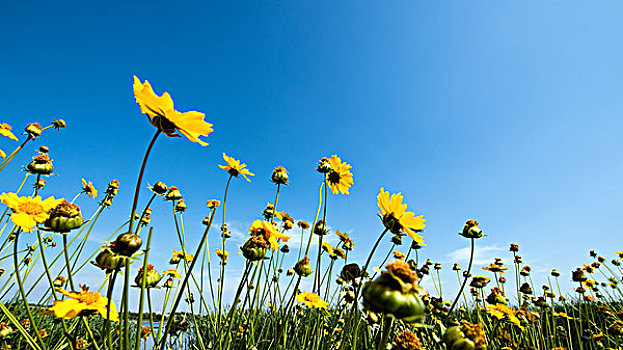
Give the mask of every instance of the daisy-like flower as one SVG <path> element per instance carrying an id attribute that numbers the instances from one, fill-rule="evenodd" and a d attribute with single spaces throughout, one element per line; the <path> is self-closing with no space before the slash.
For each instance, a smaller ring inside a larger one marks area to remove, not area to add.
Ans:
<path id="1" fill-rule="evenodd" d="M 169 270 L 162 271 L 162 275 L 171 277 L 180 278 L 181 276 L 176 269 L 167 269 Z"/>
<path id="2" fill-rule="evenodd" d="M 97 197 L 98 192 L 90 181 L 87 184 L 87 182 L 83 177 L 82 179 L 82 192 L 87 194 L 89 197 L 93 198 L 93 199 Z"/>
<path id="3" fill-rule="evenodd" d="M 421 216 L 416 217 L 414 213 L 406 211 L 407 205 L 402 203 L 404 197 L 399 193 L 393 194 L 391 195 L 382 188 L 381 187 L 377 200 L 378 205 L 380 209 L 379 214 L 385 227 L 394 234 L 398 234 L 402 231 L 410 236 L 418 245 L 423 246 L 425 245 L 422 237 L 415 232 L 423 230 L 425 226 L 424 222 L 427 221 Z"/>
<path id="4" fill-rule="evenodd" d="M 14 211 L 11 215 L 12 222 L 26 232 L 32 232 L 34 226 L 38 223 L 44 223 L 48 218 L 50 210 L 58 205 L 63 199 L 56 199 L 51 196 L 44 200 L 42 200 L 40 196 L 33 197 L 18 197 L 16 193 L 2 193 L 0 196 L 0 202 L 5 204 Z"/>
<path id="5" fill-rule="evenodd" d="M 184 257 L 184 252 L 180 251 L 171 250 L 171 251 L 173 255 L 169 263 L 172 264 L 176 264 L 180 262 Z M 187 253 L 185 253 L 185 260 L 190 264 L 193 260 L 194 256 Z"/>
<path id="6" fill-rule="evenodd" d="M 226 171 L 231 175 L 238 178 L 240 174 L 250 183 L 250 179 L 246 175 L 253 176 L 255 175 L 249 171 L 246 167 L 245 163 L 240 164 L 240 161 L 228 156 L 223 152 L 223 157 L 227 165 L 217 165 L 222 169 Z"/>
<path id="7" fill-rule="evenodd" d="M 501 303 L 499 303 L 493 306 L 486 306 L 487 312 L 492 316 L 500 320 L 505 319 L 516 325 L 523 330 L 520 320 L 516 317 L 517 312 L 518 311 L 510 307 Z"/>
<path id="8" fill-rule="evenodd" d="M 81 292 L 69 291 L 59 288 L 56 290 L 62 294 L 69 298 L 67 299 L 54 301 L 54 305 L 40 315 L 53 315 L 58 318 L 72 318 L 78 316 L 91 316 L 99 313 L 102 317 L 107 318 L 107 309 L 108 299 L 95 292 L 89 291 L 88 287 L 84 286 L 80 286 Z M 115 305 L 111 301 L 110 316 L 110 320 L 114 322 L 118 321 L 118 314 Z"/>
<path id="9" fill-rule="evenodd" d="M 225 263 L 228 258 L 229 254 L 229 252 L 227 251 L 221 251 L 220 249 L 216 249 L 215 252 L 218 257 Z"/>
<path id="10" fill-rule="evenodd" d="M 0 123 L 0 135 L 7 137 L 13 140 L 18 140 L 18 138 L 11 132 L 12 128 L 11 126 L 5 123 Z"/>
<path id="11" fill-rule="evenodd" d="M 275 225 L 267 221 L 257 220 L 253 222 L 249 230 L 253 236 L 262 236 L 267 243 L 269 248 L 276 250 L 279 246 L 278 239 L 280 239 L 286 242 L 290 239 L 290 236 L 287 236 L 278 231 L 275 227 Z"/>
<path id="12" fill-rule="evenodd" d="M 330 254 L 334 253 L 333 252 L 333 248 L 329 243 L 325 242 L 323 242 L 322 245 L 322 250 Z"/>
<path id="13" fill-rule="evenodd" d="M 160 97 L 154 92 L 150 84 L 147 80 L 142 84 L 138 77 L 134 76 L 133 90 L 137 102 L 140 106 L 141 112 L 147 115 L 151 124 L 170 137 L 181 137 L 180 133 L 191 141 L 198 143 L 204 146 L 209 145 L 198 137 L 202 136 L 207 137 L 213 130 L 211 124 L 204 121 L 205 114 L 197 111 L 191 111 L 182 113 L 174 109 L 173 101 L 170 95 L 165 91 Z"/>
<path id="14" fill-rule="evenodd" d="M 499 273 L 503 274 L 509 268 L 504 268 L 501 266 L 494 263 L 493 263 L 486 267 L 482 267 L 483 270 L 488 271 L 495 273 Z"/>
<path id="15" fill-rule="evenodd" d="M 320 297 L 316 294 L 314 293 L 304 292 L 297 295 L 297 299 L 299 303 L 302 303 L 311 308 L 321 308 L 326 310 L 328 306 L 328 303 L 320 299 Z"/>
<path id="16" fill-rule="evenodd" d="M 338 192 L 345 195 L 349 194 L 349 188 L 354 184 L 352 172 L 349 170 L 353 167 L 349 164 L 341 161 L 340 157 L 333 155 L 328 159 L 328 163 L 330 164 L 331 168 L 327 175 L 327 181 L 330 188 L 333 194 L 337 194 Z"/>

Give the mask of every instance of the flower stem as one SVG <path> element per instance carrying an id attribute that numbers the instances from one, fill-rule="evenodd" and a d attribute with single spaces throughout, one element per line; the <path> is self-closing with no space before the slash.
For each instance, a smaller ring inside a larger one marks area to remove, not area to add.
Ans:
<path id="1" fill-rule="evenodd" d="M 452 305 L 447 313 L 447 317 L 449 317 L 452 311 L 456 305 L 463 291 L 470 274 L 473 262 L 474 254 L 475 243 L 475 239 L 471 237 L 471 248 L 470 259 L 467 271 L 460 289 Z"/>
<path id="2" fill-rule="evenodd" d="M 143 316 L 144 292 L 146 288 L 146 283 L 147 267 L 150 247 L 153 231 L 153 227 L 150 227 L 148 236 L 143 265 L 142 275 L 142 279 L 140 289 L 139 305 L 138 314 L 137 330 L 135 340 L 135 350 L 139 350 L 140 346 L 141 333 Z"/>
<path id="3" fill-rule="evenodd" d="M 156 348 L 164 349 L 166 343 L 166 339 L 168 334 L 171 330 L 174 321 L 172 321 L 178 306 L 183 296 L 182 292 L 178 294 L 178 295 L 169 314 L 166 328 L 162 337 L 159 343 L 153 347 Z M 201 240 L 198 245 L 194 256 L 198 257 L 203 247 L 206 238 L 210 229 L 216 210 L 213 210 L 210 219 L 209 223 L 206 228 Z M 181 291 L 185 290 L 187 284 L 190 276 L 195 265 L 198 259 L 193 259 L 188 270 L 180 288 Z"/>
<path id="4" fill-rule="evenodd" d="M 15 237 L 13 255 L 14 264 L 15 268 L 15 275 L 18 286 L 22 299 L 22 301 L 26 310 L 28 318 L 39 343 L 44 350 L 45 345 L 41 336 L 38 328 L 35 322 L 26 297 L 24 290 L 23 285 L 19 271 L 18 252 L 18 242 L 20 231 L 18 228 Z"/>
<path id="5" fill-rule="evenodd" d="M 230 174 L 226 186 L 223 199 L 222 220 L 221 234 L 222 236 L 222 250 L 224 255 L 225 249 L 225 242 L 226 240 L 224 228 L 226 227 L 225 219 L 226 209 L 228 190 L 233 175 Z M 218 297 L 218 303 L 217 322 L 220 327 L 222 308 L 222 296 L 223 292 L 224 282 L 225 273 L 224 264 L 221 263 L 220 269 Z"/>
<path id="6" fill-rule="evenodd" d="M 134 216 L 136 211 L 140 189 L 141 184 L 147 160 L 154 144 L 157 138 L 161 132 L 159 128 L 152 138 L 145 153 L 141 166 L 136 184 L 134 196 L 133 203 L 129 220 L 129 227 L 128 232 L 132 232 L 133 225 L 134 221 Z"/>

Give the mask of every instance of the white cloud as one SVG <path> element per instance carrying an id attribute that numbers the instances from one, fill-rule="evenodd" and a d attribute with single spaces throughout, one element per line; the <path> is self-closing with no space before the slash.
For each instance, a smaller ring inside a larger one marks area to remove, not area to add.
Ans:
<path id="1" fill-rule="evenodd" d="M 486 246 L 476 246 L 474 254 L 474 259 L 473 263 L 476 265 L 488 264 L 494 261 L 494 258 L 499 256 L 499 252 L 507 250 L 497 245 L 488 245 Z M 449 263 L 459 262 L 463 262 L 467 263 L 469 261 L 471 253 L 471 247 L 467 247 L 461 248 L 451 252 L 446 255 Z"/>

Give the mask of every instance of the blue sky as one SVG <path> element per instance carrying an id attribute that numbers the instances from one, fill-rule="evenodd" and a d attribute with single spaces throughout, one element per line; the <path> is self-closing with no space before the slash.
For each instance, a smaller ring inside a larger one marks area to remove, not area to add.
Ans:
<path id="1" fill-rule="evenodd" d="M 69 126 L 60 132 L 47 132 L 41 142 L 49 147 L 59 176 L 50 178 L 45 194 L 73 198 L 84 176 L 102 190 L 112 178 L 121 181 L 121 192 L 94 232 L 93 248 L 127 217 L 140 160 L 154 130 L 135 103 L 131 87 L 133 74 L 150 81 L 158 94 L 168 90 L 180 111 L 199 110 L 214 127 L 206 148 L 183 139 L 159 139 L 150 158 L 143 187 L 158 180 L 180 188 L 190 209 L 184 216 L 189 240 L 199 240 L 206 199 L 221 198 L 227 177 L 218 167 L 223 152 L 247 163 L 256 175 L 250 184 L 240 178 L 231 185 L 227 217 L 241 236 L 274 196 L 275 186 L 268 181 L 273 168 L 282 165 L 290 171 L 291 185 L 283 191 L 279 205 L 296 219 L 313 220 L 320 177 L 314 170 L 319 158 L 336 154 L 352 165 L 355 183 L 349 196 L 330 196 L 328 221 L 332 228 L 348 231 L 355 240 L 358 262 L 363 260 L 383 227 L 376 216 L 376 196 L 380 187 L 403 193 L 410 209 L 428 219 L 422 256 L 443 262 L 447 273 L 455 259 L 463 259 L 467 241 L 456 236 L 466 219 L 477 219 L 488 236 L 478 242 L 488 260 L 501 255 L 509 264 L 508 243 L 519 243 L 524 260 L 543 275 L 555 266 L 563 272 L 589 261 L 588 249 L 594 249 L 610 258 L 619 250 L 622 173 L 623 86 L 621 4 L 617 2 L 586 3 L 582 2 L 399 2 L 321 1 L 222 3 L 72 3 L 64 1 L 51 3 L 4 2 L 0 7 L 0 102 L 3 107 L 0 119 L 18 129 L 35 120 L 45 124 L 53 118 L 64 118 Z M 174 236 L 167 203 L 154 204 L 154 260 L 166 263 Z M 19 171 L 39 145 L 31 144 L 1 175 L 0 191 L 13 191 L 23 175 Z M 236 255 L 228 266 L 237 279 L 242 258 Z M 94 202 L 84 197 L 78 201 L 86 214 L 95 208 Z M 0 148 L 8 152 L 17 144 L 3 138 Z M 86 279 L 101 280 L 96 269 L 88 269 Z M 376 254 L 380 258 L 389 249 L 387 245 Z M 237 251 L 233 240 L 228 250 Z"/>

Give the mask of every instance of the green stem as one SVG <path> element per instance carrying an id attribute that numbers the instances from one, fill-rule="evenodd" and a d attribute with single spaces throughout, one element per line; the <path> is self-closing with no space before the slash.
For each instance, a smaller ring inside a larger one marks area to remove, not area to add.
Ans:
<path id="1" fill-rule="evenodd" d="M 463 291 L 469 277 L 471 270 L 473 262 L 475 246 L 475 239 L 471 237 L 471 250 L 469 264 L 467 271 L 465 275 L 464 280 L 458 293 L 453 303 L 448 312 L 446 317 L 450 317 L 449 316 L 456 305 Z"/>
<path id="2" fill-rule="evenodd" d="M 168 318 L 166 329 L 158 345 L 157 343 L 154 348 L 164 349 L 166 342 L 167 335 L 170 331 L 173 324 L 172 321 L 178 306 L 183 296 L 183 292 L 178 294 Z M 197 257 L 199 256 L 203 247 L 205 239 L 206 239 L 212 223 L 216 210 L 213 210 L 209 222 L 198 246 L 194 256 Z M 184 279 L 181 286 L 181 291 L 184 291 L 188 282 L 191 273 L 196 263 L 200 259 L 193 259 Z"/>
<path id="3" fill-rule="evenodd" d="M 39 335 L 39 330 L 34 320 L 32 313 L 28 304 L 19 271 L 18 252 L 18 241 L 20 232 L 19 228 L 15 236 L 13 256 L 14 263 L 15 269 L 15 275 L 18 286 L 22 299 L 22 301 L 26 310 L 28 318 L 32 326 L 38 341 L 43 349 L 46 347 L 40 334 Z"/>
<path id="4" fill-rule="evenodd" d="M 153 227 L 150 227 L 146 246 L 142 272 L 143 274 L 140 289 L 139 305 L 138 314 L 137 330 L 135 340 L 135 350 L 139 350 L 140 346 L 141 333 L 143 316 L 144 294 L 146 287 L 146 281 L 148 260 L 152 235 L 153 233 Z"/>
<path id="5" fill-rule="evenodd" d="M 133 232 L 134 215 L 136 211 L 140 189 L 141 184 L 147 160 L 150 154 L 152 148 L 157 138 L 161 132 L 159 128 L 152 138 L 144 155 L 144 156 L 139 173 L 135 189 L 133 203 L 129 220 L 129 227 L 128 232 Z"/>

